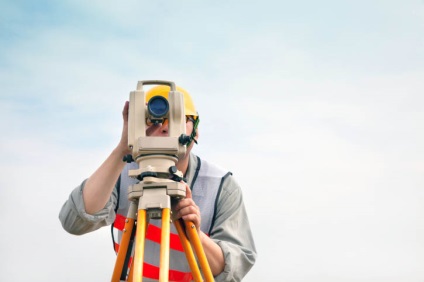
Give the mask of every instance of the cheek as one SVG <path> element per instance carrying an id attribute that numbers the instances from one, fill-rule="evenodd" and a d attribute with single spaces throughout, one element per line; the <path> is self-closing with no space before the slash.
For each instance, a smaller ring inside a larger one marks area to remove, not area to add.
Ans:
<path id="1" fill-rule="evenodd" d="M 187 122 L 189 123 L 186 123 L 186 134 L 188 135 L 192 133 L 193 128 L 193 124 L 191 122 Z"/>

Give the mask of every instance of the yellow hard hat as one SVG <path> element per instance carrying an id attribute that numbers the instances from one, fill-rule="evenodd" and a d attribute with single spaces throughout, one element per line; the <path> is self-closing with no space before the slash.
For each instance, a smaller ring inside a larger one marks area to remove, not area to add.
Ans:
<path id="1" fill-rule="evenodd" d="M 198 114 L 196 110 L 192 99 L 189 93 L 184 89 L 178 86 L 177 85 L 176 90 L 183 94 L 184 99 L 185 115 L 188 116 L 194 116 L 196 119 L 198 116 Z M 145 98 L 147 103 L 152 97 L 157 96 L 161 96 L 168 100 L 169 93 L 170 89 L 170 87 L 166 85 L 159 85 L 152 88 L 146 93 L 146 97 Z"/>

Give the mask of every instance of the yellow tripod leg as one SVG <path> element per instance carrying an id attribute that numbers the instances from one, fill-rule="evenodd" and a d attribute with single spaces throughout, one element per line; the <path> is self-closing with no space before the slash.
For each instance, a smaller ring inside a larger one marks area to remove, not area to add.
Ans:
<path id="1" fill-rule="evenodd" d="M 129 243 L 131 238 L 132 231 L 134 226 L 135 220 L 131 218 L 127 218 L 125 222 L 125 224 L 122 237 L 119 248 L 117 257 L 113 274 L 111 282 L 119 282 L 121 277 L 122 271 L 127 271 L 127 269 L 123 270 L 123 268 L 128 250 Z"/>
<path id="2" fill-rule="evenodd" d="M 162 223 L 160 253 L 160 270 L 159 281 L 163 282 L 167 282 L 168 281 L 169 273 L 169 268 L 170 246 L 170 210 L 169 208 L 166 208 L 162 209 Z"/>
<path id="3" fill-rule="evenodd" d="M 203 281 L 198 265 L 191 246 L 189 241 L 184 231 L 180 220 L 173 221 L 177 231 L 182 245 L 191 271 L 194 279 L 194 281 L 199 282 Z"/>
<path id="4" fill-rule="evenodd" d="M 143 269 L 144 255 L 145 237 L 146 231 L 146 210 L 140 209 L 138 210 L 137 225 L 137 230 L 135 244 L 135 253 L 133 265 L 132 264 L 133 280 L 135 282 L 141 282 L 142 280 Z"/>
<path id="5" fill-rule="evenodd" d="M 134 272 L 134 259 L 132 264 L 131 262 L 131 264 L 130 271 L 128 275 L 128 279 L 127 282 L 133 282 Z M 145 229 L 146 231 L 148 226 L 148 222 L 146 219 L 145 224 Z"/>
<path id="6" fill-rule="evenodd" d="M 186 221 L 185 224 L 186 227 L 186 231 L 196 253 L 198 259 L 205 278 L 205 281 L 209 282 L 213 282 L 214 280 L 213 276 L 204 251 L 198 234 L 194 224 L 190 221 Z"/>

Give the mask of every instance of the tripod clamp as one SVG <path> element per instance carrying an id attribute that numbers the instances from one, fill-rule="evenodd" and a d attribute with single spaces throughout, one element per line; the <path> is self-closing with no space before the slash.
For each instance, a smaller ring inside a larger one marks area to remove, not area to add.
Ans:
<path id="1" fill-rule="evenodd" d="M 170 166 L 169 169 L 170 179 L 177 182 L 183 181 L 186 182 L 186 180 L 183 176 L 182 172 L 178 170 L 176 166 Z M 138 175 L 136 178 L 141 181 L 146 177 L 159 177 L 158 173 L 151 171 L 145 171 Z M 133 156 L 129 154 L 125 156 L 124 155 L 123 160 L 125 162 L 130 163 L 134 162 Z"/>

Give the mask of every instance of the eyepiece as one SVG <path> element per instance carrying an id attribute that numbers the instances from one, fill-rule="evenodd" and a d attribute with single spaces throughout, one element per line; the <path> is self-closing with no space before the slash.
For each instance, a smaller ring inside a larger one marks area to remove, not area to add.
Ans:
<path id="1" fill-rule="evenodd" d="M 148 112 L 152 117 L 157 118 L 161 118 L 165 117 L 168 113 L 169 109 L 169 105 L 168 100 L 161 96 L 153 96 L 148 102 L 147 106 Z"/>

